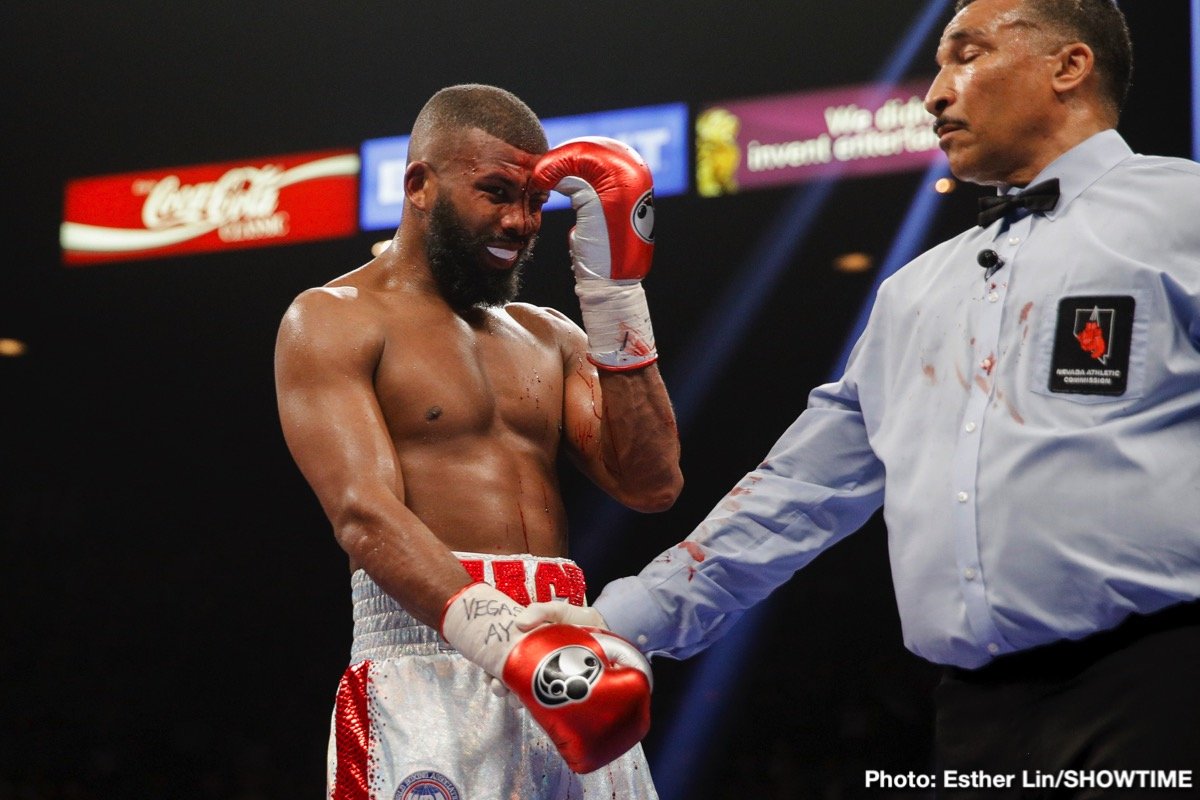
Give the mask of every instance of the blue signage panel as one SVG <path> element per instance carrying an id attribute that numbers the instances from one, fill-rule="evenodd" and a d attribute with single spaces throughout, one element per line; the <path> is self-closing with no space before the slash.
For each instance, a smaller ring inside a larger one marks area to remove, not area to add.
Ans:
<path id="1" fill-rule="evenodd" d="M 622 141 L 634 148 L 645 160 L 653 175 L 655 196 L 659 198 L 685 193 L 688 188 L 688 116 L 686 103 L 660 105 L 547 119 L 543 123 L 551 148 L 579 136 L 605 136 Z M 570 207 L 567 197 L 554 192 L 544 208 L 550 210 Z"/>
<path id="2" fill-rule="evenodd" d="M 545 119 L 543 124 L 551 147 L 581 136 L 607 136 L 627 143 L 642 155 L 654 176 L 656 198 L 685 193 L 688 189 L 688 114 L 685 102 L 668 104 Z M 394 228 L 399 224 L 403 203 L 403 180 L 409 136 L 397 136 L 364 141 L 362 146 L 360 225 L 366 231 Z M 554 192 L 544 208 L 550 210 L 569 208 L 567 197 Z"/>
<path id="3" fill-rule="evenodd" d="M 361 147 L 360 202 L 360 223 L 362 230 L 367 231 L 396 227 L 399 222 L 403 205 L 404 191 L 403 183 L 410 135 L 366 140 Z"/>

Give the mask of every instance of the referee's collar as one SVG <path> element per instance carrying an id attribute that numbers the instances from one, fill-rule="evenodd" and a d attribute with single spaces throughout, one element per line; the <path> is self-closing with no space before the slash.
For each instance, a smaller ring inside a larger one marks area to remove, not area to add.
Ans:
<path id="1" fill-rule="evenodd" d="M 1069 204 L 1093 183 L 1117 165 L 1132 155 L 1133 151 L 1115 129 L 1108 129 L 1095 134 L 1066 152 L 1050 163 L 1028 183 L 1031 186 L 1056 177 L 1059 181 L 1059 203 L 1051 210 L 1044 213 L 1047 218 L 1053 220 L 1067 208 Z M 996 194 L 1016 193 L 1020 187 L 1001 185 Z"/>

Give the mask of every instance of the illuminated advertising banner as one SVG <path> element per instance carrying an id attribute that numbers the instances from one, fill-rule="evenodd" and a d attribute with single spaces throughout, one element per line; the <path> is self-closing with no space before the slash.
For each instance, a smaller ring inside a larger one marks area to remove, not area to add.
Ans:
<path id="1" fill-rule="evenodd" d="M 922 169 L 943 156 L 932 128 L 933 117 L 922 107 L 929 79 L 894 86 L 867 85 L 718 103 L 703 108 L 696 118 L 696 185 L 699 195 L 714 196 L 750 189 L 798 183 L 821 177 L 856 176 Z"/>
<path id="2" fill-rule="evenodd" d="M 400 220 L 404 197 L 403 181 L 406 165 L 409 135 L 368 140 L 364 141 L 361 147 L 362 175 L 360 186 L 359 224 L 362 230 L 369 231 L 396 227 Z"/>
<path id="3" fill-rule="evenodd" d="M 60 237 L 64 264 L 75 265 L 301 242 L 356 234 L 357 179 L 360 161 L 354 151 L 325 151 L 217 164 L 165 169 L 73 180 L 67 184 Z"/>
<path id="4" fill-rule="evenodd" d="M 542 120 L 551 147 L 573 138 L 586 135 L 611 137 L 629 144 L 645 159 L 654 177 L 656 198 L 681 194 L 688 190 L 688 115 L 686 103 L 660 105 L 553 118 Z M 409 136 L 397 136 L 365 141 L 362 147 L 363 178 L 361 183 L 360 224 L 363 230 L 377 230 L 396 227 L 400 219 L 403 202 L 403 180 Z M 568 208 L 569 202 L 564 195 L 553 193 L 544 210 Z"/>
<path id="5" fill-rule="evenodd" d="M 688 113 L 686 103 L 670 104 L 547 119 L 543 123 L 551 147 L 580 136 L 605 136 L 622 141 L 634 148 L 646 162 L 654 178 L 654 194 L 658 198 L 682 194 L 688 190 Z M 570 208 L 569 199 L 555 191 L 544 209 Z"/>

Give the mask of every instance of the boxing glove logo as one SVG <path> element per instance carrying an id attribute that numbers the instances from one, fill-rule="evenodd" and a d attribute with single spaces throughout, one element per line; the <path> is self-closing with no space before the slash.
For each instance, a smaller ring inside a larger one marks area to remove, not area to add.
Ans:
<path id="1" fill-rule="evenodd" d="M 543 658 L 536 668 L 532 683 L 534 696 L 542 706 L 552 707 L 585 701 L 603 672 L 603 664 L 593 651 L 583 646 L 571 645 L 554 650 Z"/>
<path id="2" fill-rule="evenodd" d="M 639 238 L 649 244 L 653 244 L 654 238 L 654 220 L 655 222 L 653 195 L 652 190 L 647 190 L 639 199 L 635 205 L 631 215 L 631 226 Z"/>

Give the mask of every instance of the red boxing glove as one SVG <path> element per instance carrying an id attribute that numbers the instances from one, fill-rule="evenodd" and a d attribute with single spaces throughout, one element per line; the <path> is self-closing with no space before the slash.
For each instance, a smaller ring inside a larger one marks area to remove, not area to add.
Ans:
<path id="1" fill-rule="evenodd" d="M 519 640 L 504 663 L 503 680 L 547 733 L 571 770 L 581 774 L 591 772 L 613 761 L 638 743 L 649 730 L 652 675 L 649 663 L 635 647 L 621 637 L 601 629 L 562 624 L 547 624 L 533 630 Z"/>
<path id="2" fill-rule="evenodd" d="M 620 141 L 604 137 L 582 137 L 567 142 L 547 152 L 535 166 L 531 183 L 536 190 L 555 189 L 569 196 L 576 213 L 576 224 L 570 235 L 571 255 L 584 326 L 589 338 L 589 359 L 598 367 L 611 371 L 641 368 L 658 360 L 645 294 L 640 283 L 650 269 L 653 253 L 654 215 L 652 178 L 648 167 L 634 149 Z"/>
<path id="3" fill-rule="evenodd" d="M 581 137 L 564 143 L 544 155 L 534 169 L 532 185 L 541 192 L 556 189 L 569 197 L 576 212 L 576 225 L 572 235 L 572 251 L 577 275 L 621 281 L 642 279 L 649 271 L 653 255 L 654 208 L 652 176 L 643 159 L 632 147 L 618 140 L 605 137 Z"/>
<path id="4" fill-rule="evenodd" d="M 515 624 L 522 607 L 496 588 L 481 582 L 465 586 L 447 602 L 440 627 L 443 637 L 465 657 L 502 681 L 547 733 L 570 768 L 579 774 L 596 770 L 623 754 L 643 738 L 649 727 L 649 703 L 652 675 L 649 663 L 635 647 L 617 635 L 603 629 L 558 623 L 543 624 L 527 632 Z"/>

